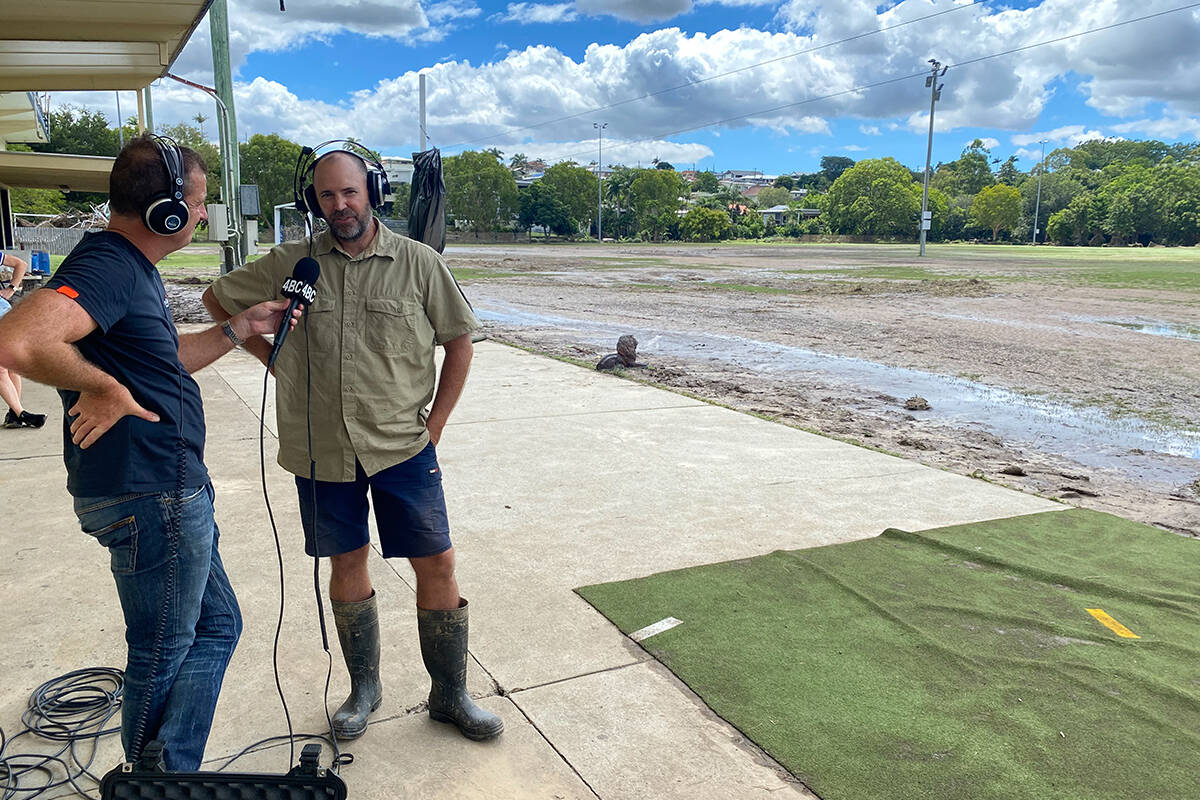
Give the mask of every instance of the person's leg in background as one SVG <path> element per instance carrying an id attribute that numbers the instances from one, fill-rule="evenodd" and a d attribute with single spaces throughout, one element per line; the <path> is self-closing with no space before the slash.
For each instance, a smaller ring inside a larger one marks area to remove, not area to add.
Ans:
<path id="1" fill-rule="evenodd" d="M 22 385 L 20 376 L 16 373 L 0 367 L 0 397 L 8 407 L 3 424 L 7 428 L 39 428 L 43 426 L 46 418 L 45 414 L 32 414 L 24 409 L 20 401 Z"/>

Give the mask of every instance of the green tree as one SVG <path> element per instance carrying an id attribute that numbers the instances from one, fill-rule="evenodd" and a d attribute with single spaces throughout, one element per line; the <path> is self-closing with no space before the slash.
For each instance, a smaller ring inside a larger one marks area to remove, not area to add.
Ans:
<path id="1" fill-rule="evenodd" d="M 996 180 L 1001 183 L 1011 186 L 1016 186 L 1020 184 L 1025 176 L 1016 167 L 1017 156 L 1013 155 L 1004 161 L 998 169 L 996 173 Z"/>
<path id="2" fill-rule="evenodd" d="M 9 191 L 13 213 L 57 215 L 65 211 L 67 206 L 63 192 L 51 189 L 14 188 Z"/>
<path id="3" fill-rule="evenodd" d="M 717 192 L 720 187 L 719 181 L 714 173 L 710 171 L 703 171 L 698 174 L 693 184 L 693 190 L 697 192 L 713 193 Z"/>
<path id="4" fill-rule="evenodd" d="M 568 235 L 578 232 L 578 223 L 570 217 L 566 208 L 550 189 L 539 181 L 532 184 L 519 192 L 519 203 L 520 209 L 518 218 L 520 227 L 530 231 L 534 225 L 540 226 L 557 235 Z"/>
<path id="5" fill-rule="evenodd" d="M 1022 196 L 1022 218 L 1018 226 L 1023 238 L 1027 232 L 1031 237 L 1034 225 L 1033 217 L 1036 210 L 1039 217 L 1039 229 L 1045 232 L 1047 222 L 1050 216 L 1065 208 L 1073 198 L 1085 191 L 1083 185 L 1070 176 L 1070 170 L 1042 173 L 1040 202 L 1038 198 L 1038 181 L 1037 172 L 1039 168 L 1035 167 L 1033 173 L 1018 186 Z M 1039 241 L 1044 240 L 1044 236 L 1039 234 Z"/>
<path id="6" fill-rule="evenodd" d="M 1143 234 L 1152 237 L 1155 229 L 1161 226 L 1161 213 L 1149 189 L 1153 183 L 1153 169 L 1138 164 L 1126 170 L 1115 179 L 1104 185 L 1097 193 L 1097 200 L 1104 210 L 1100 229 L 1110 236 L 1113 244 L 1123 244 L 1137 242 Z"/>
<path id="7" fill-rule="evenodd" d="M 670 162 L 664 161 L 655 161 L 655 169 L 664 170 L 669 170 L 674 171 L 674 166 Z"/>
<path id="8" fill-rule="evenodd" d="M 589 226 L 596 216 L 598 196 L 597 180 L 593 172 L 572 162 L 560 162 L 546 170 L 539 182 L 562 204 L 568 216 L 581 226 Z"/>
<path id="9" fill-rule="evenodd" d="M 991 229 L 993 241 L 997 241 L 1000 230 L 1012 231 L 1016 226 L 1020 217 L 1021 205 L 1020 191 L 1014 187 L 1003 184 L 996 184 L 984 188 L 977 194 L 971 206 L 970 217 L 973 224 Z"/>
<path id="10" fill-rule="evenodd" d="M 410 213 L 411 191 L 411 184 L 407 183 L 399 183 L 397 184 L 391 184 L 392 194 L 392 200 L 390 216 L 397 218 L 408 218 Z"/>
<path id="11" fill-rule="evenodd" d="M 1087 244 L 1094 234 L 1099 232 L 1099 216 L 1094 197 L 1089 192 L 1074 197 L 1066 207 L 1050 216 L 1046 224 L 1047 237 L 1052 241 L 1062 244 Z"/>
<path id="12" fill-rule="evenodd" d="M 516 173 L 520 172 L 522 173 L 528 169 L 529 163 L 527 156 L 523 153 L 515 153 L 510 159 L 509 164 L 510 170 Z"/>
<path id="13" fill-rule="evenodd" d="M 110 127 L 107 119 L 101 112 L 91 111 L 68 105 L 49 113 L 50 142 L 30 145 L 34 152 L 62 153 L 113 157 L 120 151 L 119 138 L 115 129 Z"/>
<path id="14" fill-rule="evenodd" d="M 119 138 L 115 128 L 110 128 L 108 120 L 101 112 L 91 111 L 68 105 L 50 112 L 48 122 L 50 133 L 50 142 L 31 144 L 30 149 L 35 152 L 58 153 L 115 157 L 120 149 Z M 107 201 L 107 193 L 68 192 L 64 199 L 67 208 L 88 211 L 94 205 L 99 205 Z"/>
<path id="15" fill-rule="evenodd" d="M 747 213 L 739 216 L 734 219 L 734 232 L 736 237 L 742 239 L 755 239 L 762 238 L 765 233 L 765 224 L 762 219 L 761 215 L 753 211 Z"/>
<path id="16" fill-rule="evenodd" d="M 456 218 L 469 221 L 473 231 L 496 230 L 513 218 L 518 207 L 516 182 L 511 173 L 493 154 L 486 152 L 466 151 L 461 154 L 444 159 L 443 165 L 447 194 L 447 211 Z"/>
<path id="17" fill-rule="evenodd" d="M 676 211 L 680 208 L 681 180 L 673 170 L 636 170 L 637 174 L 629 188 L 639 232 L 644 231 L 651 240 L 661 241 L 666 232 L 677 220 Z"/>
<path id="18" fill-rule="evenodd" d="M 825 186 L 829 186 L 847 170 L 856 164 L 853 159 L 847 157 L 837 156 L 825 156 L 820 159 L 820 171 L 819 175 L 825 180 Z"/>
<path id="19" fill-rule="evenodd" d="M 239 144 L 240 169 L 243 182 L 257 185 L 259 189 L 260 209 L 260 220 L 268 225 L 273 224 L 273 207 L 294 200 L 294 177 L 297 160 L 301 152 L 301 145 L 275 134 L 253 134 L 247 142 Z"/>
<path id="20" fill-rule="evenodd" d="M 917 231 L 917 222 L 921 206 L 921 186 L 914 181 L 909 170 L 891 157 L 861 161 L 848 169 L 830 186 L 827 214 L 831 231 L 840 234 L 886 236 L 914 235 Z"/>
<path id="21" fill-rule="evenodd" d="M 995 180 L 990 168 L 990 152 L 980 139 L 976 139 L 965 148 L 957 160 L 946 164 L 938 164 L 935 172 L 931 177 L 931 185 L 951 197 L 966 196 L 975 196 L 985 187 L 993 184 Z"/>
<path id="22" fill-rule="evenodd" d="M 681 232 L 684 238 L 690 241 L 714 241 L 726 238 L 732 233 L 733 225 L 729 215 L 723 211 L 702 207 L 695 207 L 688 211 L 681 223 Z"/>
<path id="23" fill-rule="evenodd" d="M 792 199 L 790 193 L 787 189 L 778 187 L 764 187 L 758 193 L 756 200 L 758 208 L 769 208 L 779 205 L 787 205 Z"/>
<path id="24" fill-rule="evenodd" d="M 791 176 L 781 175 L 774 180 L 773 186 L 790 191 L 795 188 L 795 181 Z"/>

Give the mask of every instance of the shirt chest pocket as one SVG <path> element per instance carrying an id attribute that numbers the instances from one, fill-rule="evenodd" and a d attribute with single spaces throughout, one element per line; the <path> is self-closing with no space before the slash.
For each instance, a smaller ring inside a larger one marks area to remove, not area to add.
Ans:
<path id="1" fill-rule="evenodd" d="M 328 302 L 322 303 L 320 297 L 306 312 L 304 321 L 300 325 L 307 325 L 307 332 L 314 352 L 329 353 L 338 349 L 339 341 L 340 314 L 334 313 L 335 309 L 334 305 Z M 299 329 L 290 333 L 290 337 L 304 336 L 305 331 Z"/>
<path id="2" fill-rule="evenodd" d="M 385 353 L 398 353 L 412 346 L 420 318 L 424 311 L 418 303 L 390 298 L 367 298 L 365 303 L 366 311 L 364 341 L 369 350 Z"/>

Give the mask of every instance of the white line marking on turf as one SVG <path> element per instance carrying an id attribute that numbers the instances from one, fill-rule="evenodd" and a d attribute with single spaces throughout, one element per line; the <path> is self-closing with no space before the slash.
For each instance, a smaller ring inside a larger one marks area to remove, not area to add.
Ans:
<path id="1" fill-rule="evenodd" d="M 664 619 L 636 631 L 630 634 L 630 638 L 636 642 L 640 642 L 650 637 L 671 629 L 681 624 L 682 621 L 673 617 L 669 617 Z"/>

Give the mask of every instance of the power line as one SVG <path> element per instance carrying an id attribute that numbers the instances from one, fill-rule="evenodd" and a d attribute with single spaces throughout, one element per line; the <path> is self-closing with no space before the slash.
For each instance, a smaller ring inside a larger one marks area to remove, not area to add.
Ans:
<path id="1" fill-rule="evenodd" d="M 747 113 L 619 144 L 610 144 L 610 148 L 615 149 L 653 140 L 762 115 L 872 89 L 926 75 L 926 70 L 921 70 L 907 75 L 875 82 L 828 94 L 770 108 Z M 1200 2 L 1194 2 L 1180 7 L 1074 33 L 949 65 L 954 68 L 960 68 L 1044 46 L 1128 25 L 1169 14 L 1200 7 Z"/>
<path id="2" fill-rule="evenodd" d="M 612 103 L 573 114 L 522 127 L 507 129 L 491 135 L 447 146 L 446 150 L 492 140 L 498 137 L 535 129 L 611 109 L 685 88 L 698 85 L 803 55 L 809 54 L 928 20 L 985 3 L 988 0 L 974 0 L 961 5 L 921 17 L 857 34 L 838 40 L 773 58 L 681 84 Z"/>
<path id="3" fill-rule="evenodd" d="M 646 142 L 751 118 L 847 95 L 870 90 L 912 79 L 925 76 L 926 70 L 857 86 L 847 89 L 769 108 L 754 111 L 617 144 L 610 144 L 610 148 L 615 150 Z M 1078 32 L 959 62 L 948 66 L 960 68 L 1080 37 L 1129 25 L 1178 12 L 1200 7 L 1200 2 L 1194 2 L 1185 5 Z M 587 153 L 582 152 L 566 156 L 563 160 L 574 160 L 580 157 L 586 157 Z M 446 180 L 459 180 L 473 176 L 469 174 L 460 176 L 446 176 Z"/>

